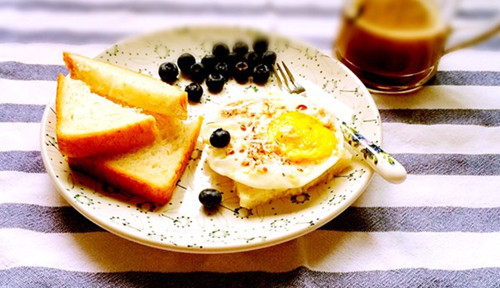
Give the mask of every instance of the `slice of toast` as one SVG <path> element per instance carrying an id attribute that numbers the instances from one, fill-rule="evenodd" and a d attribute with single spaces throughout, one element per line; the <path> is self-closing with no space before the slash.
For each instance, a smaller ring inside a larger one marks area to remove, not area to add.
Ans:
<path id="1" fill-rule="evenodd" d="M 337 162 L 320 176 L 302 187 L 287 189 L 257 189 L 235 181 L 235 188 L 236 192 L 239 197 L 241 207 L 250 208 L 267 203 L 275 199 L 299 195 L 305 192 L 309 189 L 325 181 L 328 181 L 336 175 L 338 175 L 348 168 L 351 162 L 352 154 L 345 149 L 341 151 L 340 157 Z"/>
<path id="2" fill-rule="evenodd" d="M 71 168 L 93 176 L 107 183 L 124 190 L 140 196 L 157 204 L 164 204 L 169 201 L 178 181 L 182 175 L 193 151 L 198 138 L 203 119 L 202 117 L 187 123 L 174 118 L 157 116 L 157 123 L 161 136 L 151 145 L 133 152 L 103 157 L 75 158 L 69 158 L 68 162 Z"/>
<path id="3" fill-rule="evenodd" d="M 71 77 L 77 79 L 81 80 L 89 85 L 94 93 L 107 97 L 112 100 L 134 107 L 138 107 L 151 112 L 183 119 L 187 119 L 187 93 L 178 87 L 170 85 L 152 77 L 118 66 L 102 61 L 93 59 L 72 53 L 64 52 L 63 59 L 70 72 Z"/>
<path id="4" fill-rule="evenodd" d="M 87 85 L 81 81 L 72 79 L 59 75 L 57 80 L 56 111 L 56 134 L 59 150 L 68 157 L 85 157 L 100 154 L 125 152 L 154 142 L 157 132 L 156 121 L 153 116 L 141 113 L 139 109 L 124 107 L 96 94 L 92 93 Z"/>

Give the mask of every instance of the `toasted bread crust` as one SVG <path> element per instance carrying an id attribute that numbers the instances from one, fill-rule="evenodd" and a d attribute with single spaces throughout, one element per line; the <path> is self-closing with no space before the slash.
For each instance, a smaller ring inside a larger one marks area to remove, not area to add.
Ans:
<path id="1" fill-rule="evenodd" d="M 190 140 L 182 146 L 182 158 L 173 163 L 164 163 L 167 165 L 175 165 L 175 171 L 168 180 L 159 185 L 154 179 L 150 179 L 134 174 L 134 171 L 129 171 L 114 164 L 110 158 L 102 157 L 76 158 L 69 158 L 68 162 L 71 168 L 92 176 L 111 185 L 132 193 L 152 202 L 163 205 L 169 202 L 176 187 L 177 182 L 183 174 L 192 153 L 195 147 L 200 131 L 203 119 L 202 117 L 199 117 L 195 126 L 186 137 Z"/>
<path id="2" fill-rule="evenodd" d="M 139 107 L 145 110 L 163 115 L 176 117 L 180 119 L 187 119 L 187 105 L 188 107 L 187 93 L 178 87 L 170 85 L 154 78 L 123 67 L 116 66 L 106 62 L 67 52 L 63 52 L 63 59 L 70 72 L 71 77 L 86 82 L 90 87 L 93 92 L 117 102 L 126 104 L 135 107 Z"/>
<path id="3" fill-rule="evenodd" d="M 157 133 L 156 122 L 153 116 L 145 118 L 141 121 L 103 131 L 84 133 L 68 134 L 63 131 L 62 127 L 65 115 L 63 100 L 65 96 L 65 89 L 68 89 L 65 84 L 67 80 L 63 75 L 59 75 L 57 82 L 58 82 L 56 100 L 56 134 L 59 150 L 65 155 L 69 157 L 88 157 L 86 156 L 114 153 L 119 153 L 131 150 L 153 143 Z"/>
<path id="4" fill-rule="evenodd" d="M 68 163 L 72 169 L 81 172 L 113 186 L 142 197 L 153 202 L 161 204 L 166 203 L 170 200 L 174 187 L 167 187 L 169 188 L 155 186 L 154 184 L 144 181 L 144 179 L 137 178 L 129 174 L 125 171 L 117 170 L 114 166 L 110 165 L 104 161 L 89 157 L 86 158 L 68 158 Z"/>
<path id="5" fill-rule="evenodd" d="M 155 123 L 153 119 L 147 119 L 136 125 L 130 125 L 121 129 L 110 130 L 104 133 L 91 133 L 84 135 L 80 135 L 76 137 L 73 135 L 66 135 L 56 131 L 57 143 L 60 151 L 65 155 L 69 157 L 86 157 L 94 155 L 121 153 L 153 143 L 155 139 Z M 141 138 L 136 136 L 141 134 Z"/>

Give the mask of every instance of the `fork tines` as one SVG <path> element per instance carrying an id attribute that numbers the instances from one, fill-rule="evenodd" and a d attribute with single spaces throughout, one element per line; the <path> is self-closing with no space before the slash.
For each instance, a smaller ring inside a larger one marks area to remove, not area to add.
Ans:
<path id="1" fill-rule="evenodd" d="M 282 60 L 281 63 L 283 67 L 283 69 L 279 63 L 276 63 L 276 68 L 277 73 L 275 73 L 278 84 L 280 87 L 285 88 L 290 92 L 293 93 L 300 93 L 305 91 L 305 90 L 300 84 L 296 83 L 295 78 L 286 65 Z"/>

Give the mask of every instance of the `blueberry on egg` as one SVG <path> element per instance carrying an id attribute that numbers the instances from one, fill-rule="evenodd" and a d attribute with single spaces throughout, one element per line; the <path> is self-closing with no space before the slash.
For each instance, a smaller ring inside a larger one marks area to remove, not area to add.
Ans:
<path id="1" fill-rule="evenodd" d="M 223 148 L 227 146 L 229 144 L 230 140 L 230 133 L 226 130 L 222 128 L 218 128 L 211 134 L 210 139 L 210 144 L 214 147 L 219 148 Z"/>

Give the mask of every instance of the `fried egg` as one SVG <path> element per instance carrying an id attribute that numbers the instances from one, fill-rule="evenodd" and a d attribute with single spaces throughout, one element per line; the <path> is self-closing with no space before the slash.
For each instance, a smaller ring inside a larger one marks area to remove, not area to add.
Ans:
<path id="1" fill-rule="evenodd" d="M 258 189 L 285 189 L 302 187 L 319 177 L 340 159 L 343 149 L 343 138 L 335 118 L 324 109 L 302 96 L 275 91 L 256 97 L 246 97 L 227 103 L 208 120 L 202 133 L 204 140 L 207 144 L 205 150 L 207 162 L 212 170 L 237 182 Z M 231 136 L 229 144 L 222 148 L 217 148 L 210 145 L 208 140 L 212 132 L 218 128 L 222 128 L 228 131 Z"/>

